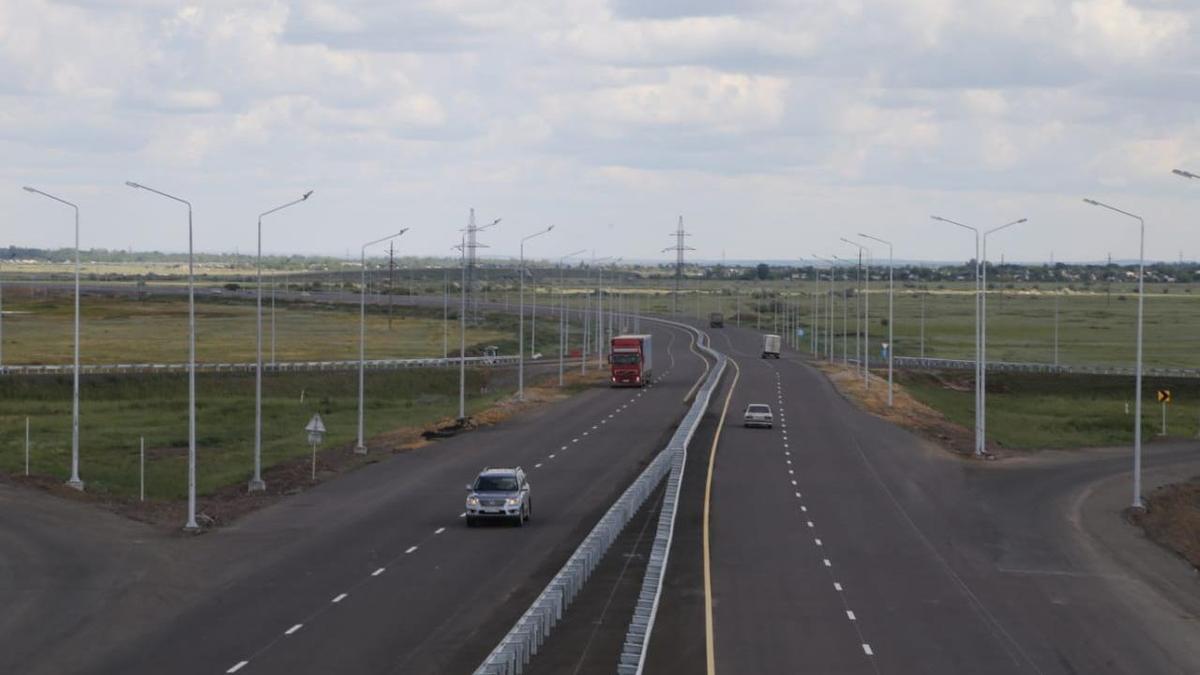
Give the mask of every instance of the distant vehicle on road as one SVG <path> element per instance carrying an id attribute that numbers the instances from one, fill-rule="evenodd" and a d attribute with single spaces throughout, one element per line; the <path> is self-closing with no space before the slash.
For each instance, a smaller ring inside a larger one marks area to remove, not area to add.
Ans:
<path id="1" fill-rule="evenodd" d="M 532 517 L 531 486 L 522 467 L 514 468 L 485 468 L 477 477 L 474 482 L 466 486 L 468 493 L 466 500 L 465 517 L 467 526 L 472 527 L 482 520 L 497 519 L 512 521 L 516 526 L 521 526 Z"/>
<path id="2" fill-rule="evenodd" d="M 483 357 L 483 363 L 487 365 L 495 365 L 499 363 L 499 348 L 495 345 L 490 345 L 485 347 Z"/>
<path id="3" fill-rule="evenodd" d="M 710 327 L 717 328 L 722 328 L 724 325 L 724 318 L 722 313 L 718 312 L 710 313 Z"/>
<path id="4" fill-rule="evenodd" d="M 770 406 L 766 404 L 756 404 L 752 403 L 747 406 L 744 415 L 744 427 L 764 426 L 767 428 L 773 428 L 773 416 Z"/>
<path id="5" fill-rule="evenodd" d="M 648 383 L 652 376 L 652 348 L 651 335 L 621 335 L 611 338 L 610 350 L 611 386 L 630 386 L 641 387 Z"/>
<path id="6" fill-rule="evenodd" d="M 772 357 L 777 359 L 780 358 L 781 337 L 778 335 L 768 334 L 764 336 L 762 352 L 762 358 L 767 358 Z"/>

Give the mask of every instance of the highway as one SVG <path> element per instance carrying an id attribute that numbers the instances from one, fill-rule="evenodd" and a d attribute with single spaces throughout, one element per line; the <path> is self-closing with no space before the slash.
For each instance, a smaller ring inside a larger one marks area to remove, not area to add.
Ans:
<path id="1" fill-rule="evenodd" d="M 858 409 L 795 352 L 778 361 L 761 359 L 759 335 L 731 327 L 709 330 L 713 346 L 734 358 L 739 375 L 730 400 L 730 417 L 714 453 L 709 521 L 713 667 L 720 673 L 1200 673 L 1196 614 L 1150 583 L 1101 555 L 1079 522 L 1080 492 L 1101 480 L 1129 472 L 1128 451 L 1091 456 L 1068 452 L 1005 464 L 958 459 L 907 432 Z M 692 489 L 683 505 L 647 672 L 706 672 L 702 539 L 703 489 L 710 448 L 698 443 L 691 448 Z M 742 429 L 739 414 L 749 402 L 771 404 L 777 421 L 773 429 Z M 1149 465 L 1197 461 L 1194 445 L 1149 453 Z M 1106 515 L 1116 527 L 1128 528 L 1114 512 Z M 1195 578 L 1181 586 L 1196 597 Z"/>
<path id="2" fill-rule="evenodd" d="M 0 654 L 0 672 L 190 673 L 469 672 L 484 658 L 613 500 L 662 446 L 686 407 L 682 400 L 705 368 L 687 330 L 654 327 L 657 384 L 642 390 L 598 388 L 495 425 L 390 457 L 243 518 L 231 526 L 197 537 L 167 536 L 136 524 L 122 524 L 122 536 L 137 538 L 147 555 L 129 560 L 132 569 L 118 581 L 103 580 L 115 590 L 70 622 L 36 610 L 22 617 L 23 633 L 32 644 Z M 467 530 L 461 517 L 464 487 L 482 467 L 524 465 L 533 486 L 534 519 L 525 527 L 491 526 Z M 0 588 L 0 604 L 20 596 L 21 589 L 45 584 L 36 571 L 91 562 L 71 560 L 68 530 L 60 541 L 26 553 L 20 568 L 26 576 Z M 102 568 L 120 562 L 115 551 L 89 546 Z M 55 644 L 78 644 L 78 649 L 53 650 Z M 61 596 L 52 607 L 70 603 Z M 57 595 L 70 595 L 69 583 Z"/>

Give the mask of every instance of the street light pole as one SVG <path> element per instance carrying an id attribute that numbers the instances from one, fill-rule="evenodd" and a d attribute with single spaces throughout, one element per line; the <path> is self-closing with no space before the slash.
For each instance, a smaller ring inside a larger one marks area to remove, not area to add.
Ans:
<path id="1" fill-rule="evenodd" d="M 368 450 L 364 442 L 365 390 L 365 312 L 366 278 L 365 250 L 370 246 L 397 238 L 403 235 L 410 228 L 404 228 L 397 233 L 368 242 L 360 247 L 360 352 L 358 380 L 358 408 L 357 441 L 354 452 L 358 454 L 366 454 Z"/>
<path id="2" fill-rule="evenodd" d="M 891 242 L 869 235 L 860 232 L 859 236 L 881 243 L 887 246 L 889 250 L 889 287 L 888 298 L 889 302 L 888 323 L 889 327 L 888 334 L 888 406 L 892 407 L 894 402 L 893 391 L 893 356 L 895 348 L 894 339 L 894 314 L 893 307 L 894 297 L 893 246 Z"/>
<path id="3" fill-rule="evenodd" d="M 864 251 L 867 255 L 867 263 L 864 278 L 864 318 L 863 322 L 864 330 L 863 367 L 864 377 L 864 388 L 869 390 L 869 364 L 870 358 L 869 329 L 869 283 L 870 279 L 871 251 L 869 247 L 843 237 L 842 241 L 859 248 L 860 254 Z"/>
<path id="4" fill-rule="evenodd" d="M 255 423 L 254 466 L 253 476 L 249 483 L 248 492 L 265 491 L 265 484 L 261 476 L 262 414 L 263 328 L 263 320 L 262 309 L 263 293 L 261 259 L 262 255 L 262 220 L 265 216 L 305 201 L 311 196 L 312 190 L 306 192 L 298 199 L 262 213 L 258 216 L 257 237 L 256 280 L 257 289 L 256 306 L 256 334 Z M 274 290 L 272 296 L 272 365 L 274 361 Z"/>
<path id="5" fill-rule="evenodd" d="M 189 362 L 188 373 L 189 407 L 188 496 L 188 509 L 185 530 L 195 530 L 199 529 L 196 519 L 196 434 L 195 351 L 194 252 L 193 238 L 192 205 L 186 200 L 131 181 L 126 181 L 126 185 L 132 188 L 144 190 L 186 205 L 188 213 L 188 289 L 189 311 Z"/>
<path id="6" fill-rule="evenodd" d="M 567 259 L 586 252 L 586 249 L 581 249 L 560 257 L 559 265 L 560 271 L 560 281 L 559 292 L 560 296 L 559 319 L 560 325 L 559 348 L 559 387 L 564 386 L 564 375 L 565 353 L 569 345 L 567 338 L 567 326 L 569 326 L 569 319 L 565 313 L 565 273 L 564 264 Z"/>
<path id="7" fill-rule="evenodd" d="M 1085 199 L 1085 203 L 1104 208 L 1137 220 L 1139 224 L 1140 232 L 1138 277 L 1138 304 L 1136 338 L 1135 415 L 1134 442 L 1133 490 L 1132 506 L 1139 509 L 1144 508 L 1141 493 L 1141 442 L 1143 345 L 1144 261 L 1145 221 L 1142 217 L 1092 199 Z"/>
<path id="8" fill-rule="evenodd" d="M 981 398 L 980 391 L 981 379 L 980 302 L 980 229 L 967 225 L 935 215 L 932 219 L 954 225 L 975 232 L 975 311 L 976 315 L 975 340 L 975 454 L 980 456 L 984 454 L 981 429 Z"/>
<path id="9" fill-rule="evenodd" d="M 77 205 L 66 200 L 26 185 L 23 189 L 31 193 L 40 195 L 70 207 L 74 212 L 74 246 L 75 250 L 74 271 L 74 328 L 72 425 L 72 460 L 71 475 L 66 485 L 82 492 L 84 485 L 79 475 L 79 433 L 80 411 L 80 264 L 79 241 L 79 209 Z"/>
<path id="10" fill-rule="evenodd" d="M 980 337 L 980 399 L 981 403 L 980 414 L 980 428 L 981 442 L 986 450 L 986 393 L 987 365 L 986 347 L 987 333 L 987 303 L 987 240 L 988 236 L 998 231 L 1028 221 L 1024 218 L 998 226 L 984 232 L 982 238 L 981 316 Z"/>
<path id="11" fill-rule="evenodd" d="M 524 400 L 524 281 L 525 277 L 524 246 L 527 240 L 546 234 L 555 228 L 551 225 L 544 229 L 520 239 L 519 304 L 519 326 L 518 349 L 519 358 L 518 379 L 518 400 Z"/>

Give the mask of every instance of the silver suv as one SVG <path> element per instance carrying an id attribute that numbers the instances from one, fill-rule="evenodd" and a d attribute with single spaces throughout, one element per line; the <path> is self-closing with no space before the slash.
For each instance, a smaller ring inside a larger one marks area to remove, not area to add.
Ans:
<path id="1" fill-rule="evenodd" d="M 465 486 L 468 492 L 465 508 L 465 517 L 467 526 L 472 527 L 481 520 L 494 519 L 504 519 L 512 521 L 519 527 L 532 517 L 531 486 L 522 467 L 514 468 L 485 468 L 472 483 Z"/>

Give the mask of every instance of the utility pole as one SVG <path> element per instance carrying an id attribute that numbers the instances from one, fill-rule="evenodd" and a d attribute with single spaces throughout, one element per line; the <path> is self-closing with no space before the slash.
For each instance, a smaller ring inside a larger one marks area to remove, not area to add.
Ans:
<path id="1" fill-rule="evenodd" d="M 394 273 L 395 269 L 394 254 L 394 242 L 389 243 L 389 264 L 388 287 L 388 331 L 391 332 L 392 328 L 394 288 Z"/>

